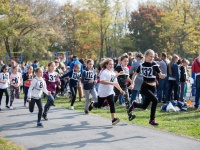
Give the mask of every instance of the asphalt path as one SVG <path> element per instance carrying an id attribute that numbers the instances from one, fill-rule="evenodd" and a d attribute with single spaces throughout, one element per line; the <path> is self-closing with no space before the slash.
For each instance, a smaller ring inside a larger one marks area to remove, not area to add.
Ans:
<path id="1" fill-rule="evenodd" d="M 2 104 L 2 110 L 0 113 L 1 122 L 0 125 L 0 136 L 2 136 L 29 150 L 51 150 L 55 149 L 62 150 L 70 150 L 74 149 L 83 150 L 130 150 L 132 149 L 137 150 L 200 150 L 200 141 L 165 132 L 150 128 L 144 127 L 139 126 L 121 122 L 115 126 L 111 126 L 111 120 L 106 118 L 101 117 L 92 115 L 85 115 L 84 113 L 73 110 L 68 110 L 61 108 L 56 107 L 52 107 L 49 112 L 49 121 L 44 121 L 42 118 L 42 122 L 45 128 L 40 128 L 36 127 L 37 114 L 38 112 L 37 107 L 35 107 L 35 112 L 31 114 L 28 110 L 29 109 L 22 106 L 23 102 L 22 100 L 15 100 L 14 105 L 14 110 L 5 109 Z M 4 98 L 1 103 L 4 104 Z"/>

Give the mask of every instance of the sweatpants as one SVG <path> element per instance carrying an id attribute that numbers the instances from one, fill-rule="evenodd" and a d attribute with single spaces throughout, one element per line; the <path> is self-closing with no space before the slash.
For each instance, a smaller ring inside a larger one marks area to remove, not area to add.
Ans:
<path id="1" fill-rule="evenodd" d="M 70 89 L 72 96 L 71 102 L 71 106 L 73 106 L 76 99 L 77 91 L 77 87 L 71 87 L 70 85 Z"/>
<path id="2" fill-rule="evenodd" d="M 151 110 L 150 115 L 150 120 L 154 120 L 155 118 L 156 109 L 158 101 L 158 100 L 154 94 L 156 89 L 156 87 L 155 86 L 151 86 L 147 84 L 144 81 L 141 87 L 141 93 L 145 95 L 145 98 L 144 103 L 140 103 L 134 102 L 131 107 L 131 108 L 135 107 L 136 108 L 140 108 L 145 110 L 149 105 L 152 102 Z"/>
<path id="3" fill-rule="evenodd" d="M 42 112 L 43 111 L 42 100 L 40 99 L 33 99 L 32 97 L 31 102 L 29 102 L 29 111 L 32 113 L 34 110 L 35 102 L 37 104 L 39 112 L 38 113 L 38 122 L 42 121 L 41 120 Z"/>
<path id="4" fill-rule="evenodd" d="M 97 108 L 101 108 L 103 104 L 105 99 L 107 99 L 108 104 L 109 102 L 110 108 L 110 113 L 115 113 L 115 108 L 114 99 L 114 95 L 112 95 L 114 94 L 110 95 L 106 97 L 99 97 L 98 95 L 98 101 L 93 104 L 93 106 Z"/>
<path id="5" fill-rule="evenodd" d="M 85 98 L 86 99 L 85 102 L 85 111 L 88 111 L 88 109 L 90 102 L 90 98 L 89 97 L 91 93 L 92 97 L 92 100 L 97 101 L 97 93 L 95 88 L 88 90 L 84 90 Z"/>
<path id="6" fill-rule="evenodd" d="M 27 98 L 29 87 L 25 86 L 24 87 L 24 104 L 26 104 Z"/>
<path id="7" fill-rule="evenodd" d="M 4 92 L 6 96 L 6 104 L 7 106 L 9 102 L 9 98 L 8 89 L 7 88 L 5 89 L 0 89 L 0 105 L 1 107 L 1 103 L 3 94 Z"/>
<path id="8" fill-rule="evenodd" d="M 11 107 L 14 100 L 14 98 L 15 98 L 19 99 L 20 95 L 20 87 L 14 87 L 12 84 L 10 87 L 10 105 Z"/>

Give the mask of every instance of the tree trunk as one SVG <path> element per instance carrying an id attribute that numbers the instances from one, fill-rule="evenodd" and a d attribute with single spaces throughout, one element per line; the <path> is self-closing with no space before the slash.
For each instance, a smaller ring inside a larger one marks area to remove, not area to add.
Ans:
<path id="1" fill-rule="evenodd" d="M 8 54 L 8 55 L 10 59 L 10 47 L 8 37 L 6 37 L 5 39 L 4 37 L 4 42 L 7 54 Z"/>

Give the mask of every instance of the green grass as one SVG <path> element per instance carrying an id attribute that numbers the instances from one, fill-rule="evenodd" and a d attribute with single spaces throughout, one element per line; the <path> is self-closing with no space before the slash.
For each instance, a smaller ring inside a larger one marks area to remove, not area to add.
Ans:
<path id="1" fill-rule="evenodd" d="M 200 139 L 200 112 L 199 110 L 197 111 L 192 108 L 187 108 L 189 109 L 185 112 L 179 111 L 181 112 L 172 112 L 160 111 L 160 106 L 163 104 L 159 104 L 157 109 L 156 116 L 156 121 L 160 124 L 156 129 L 165 131 L 185 136 L 197 139 Z M 117 115 L 121 120 L 121 121 L 139 125 L 142 126 L 153 128 L 153 127 L 148 124 L 150 112 L 150 107 L 146 110 L 137 109 L 133 111 L 135 113 L 137 117 L 132 121 L 128 121 L 128 116 L 127 118 L 126 110 L 124 106 L 120 106 L 116 105 L 116 111 Z M 68 109 L 70 105 L 69 100 L 64 97 L 60 97 L 59 99 L 56 99 L 55 104 L 60 107 Z M 109 110 L 99 109 L 95 110 L 94 109 L 91 113 L 92 115 L 96 115 L 108 118 L 111 118 Z M 74 105 L 75 110 L 82 112 L 84 112 L 84 106 L 85 102 L 83 101 L 80 102 L 76 101 Z"/>
<path id="2" fill-rule="evenodd" d="M 23 150 L 25 149 L 17 145 L 9 140 L 3 139 L 5 138 L 0 137 L 0 150 Z"/>

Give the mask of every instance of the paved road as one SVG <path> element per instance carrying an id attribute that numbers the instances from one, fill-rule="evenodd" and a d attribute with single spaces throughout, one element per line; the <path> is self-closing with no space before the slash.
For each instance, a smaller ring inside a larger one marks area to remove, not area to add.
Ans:
<path id="1" fill-rule="evenodd" d="M 1 122 L 0 125 L 0 135 L 6 138 L 11 140 L 27 149 L 32 150 L 50 150 L 54 149 L 63 150 L 70 150 L 74 149 L 85 150 L 128 150 L 132 149 L 137 150 L 194 150 L 200 150 L 200 141 L 195 140 L 160 131 L 153 129 L 142 127 L 136 125 L 132 125 L 125 123 L 120 123 L 112 128 L 111 124 L 111 120 L 107 119 L 101 117 L 89 115 L 85 115 L 82 113 L 54 107 L 50 111 L 49 115 L 50 121 L 43 121 L 44 128 L 36 128 L 37 108 L 33 114 L 30 114 L 27 108 L 22 107 L 22 100 L 16 100 L 14 103 L 15 108 L 12 110 L 3 109 L 0 113 Z"/>

